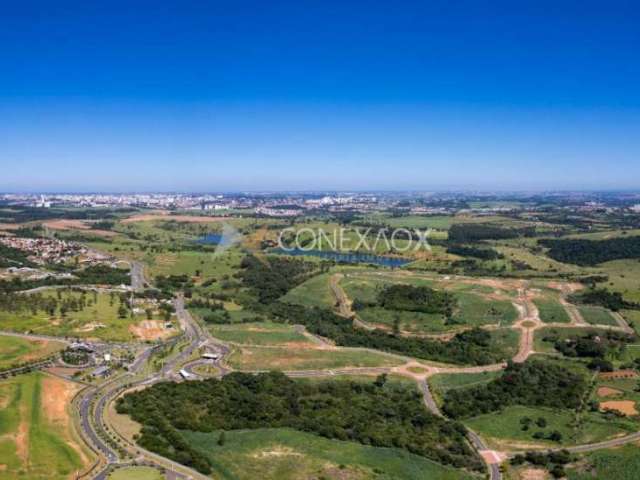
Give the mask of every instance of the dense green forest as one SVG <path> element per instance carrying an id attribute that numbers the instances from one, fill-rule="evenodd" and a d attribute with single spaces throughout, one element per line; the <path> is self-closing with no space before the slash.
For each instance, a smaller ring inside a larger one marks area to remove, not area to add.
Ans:
<path id="1" fill-rule="evenodd" d="M 444 398 L 443 412 L 454 419 L 467 418 L 486 413 L 499 411 L 503 408 L 511 405 L 540 406 L 556 408 L 571 409 L 577 408 L 588 387 L 588 382 L 582 375 L 572 372 L 558 365 L 536 360 L 530 360 L 524 363 L 514 363 L 510 362 L 500 377 L 486 384 L 465 388 L 448 390 Z"/>
<path id="2" fill-rule="evenodd" d="M 188 445 L 180 435 L 181 430 L 208 432 L 222 430 L 288 427 L 334 439 L 355 441 L 368 445 L 400 448 L 445 464 L 477 470 L 483 470 L 482 463 L 465 440 L 466 431 L 463 426 L 436 416 L 427 411 L 417 390 L 387 383 L 384 375 L 370 383 L 347 381 L 302 382 L 292 380 L 279 371 L 255 375 L 236 372 L 221 378 L 179 383 L 160 383 L 141 391 L 130 393 L 117 401 L 117 412 L 128 414 L 144 426 L 136 442 L 145 448 L 195 468 L 204 473 L 210 473 L 210 465 L 197 447 Z"/>
<path id="3" fill-rule="evenodd" d="M 386 309 L 430 313 L 437 313 L 450 316 L 456 304 L 455 298 L 451 293 L 444 291 L 438 291 L 426 286 L 396 285 L 390 285 L 378 293 L 378 305 Z"/>
<path id="4" fill-rule="evenodd" d="M 269 256 L 260 258 L 250 255 L 243 258 L 241 265 L 242 270 L 239 274 L 244 286 L 248 288 L 260 304 L 268 304 L 276 300 L 285 294 L 291 289 L 308 279 L 318 271 L 318 264 L 297 259 Z"/>
<path id="5" fill-rule="evenodd" d="M 494 249 L 490 248 L 479 248 L 470 246 L 455 244 L 447 247 L 446 252 L 452 254 L 467 257 L 472 257 L 477 258 L 483 260 L 494 260 L 503 258 L 503 255 L 498 252 Z"/>
<path id="6" fill-rule="evenodd" d="M 640 258 L 640 236 L 632 236 L 630 237 L 621 237 L 602 240 L 570 239 L 543 239 L 539 240 L 539 244 L 549 249 L 547 255 L 554 259 L 562 262 L 575 264 L 583 266 L 593 266 L 605 262 L 613 260 L 629 258 Z"/>
<path id="7" fill-rule="evenodd" d="M 270 307 L 270 313 L 277 320 L 304 325 L 310 332 L 332 340 L 339 346 L 370 348 L 411 357 L 450 363 L 480 365 L 491 364 L 506 360 L 506 355 L 492 345 L 490 332 L 479 329 L 473 329 L 457 334 L 449 342 L 412 337 L 405 337 L 388 333 L 381 330 L 365 330 L 354 327 L 352 320 L 341 317 L 329 310 L 318 308 L 307 308 L 302 306 L 276 303 Z"/>
<path id="8" fill-rule="evenodd" d="M 535 227 L 515 228 L 509 228 L 502 226 L 485 223 L 463 223 L 452 225 L 449 230 L 448 237 L 450 243 L 458 244 L 461 243 L 471 243 L 482 240 L 495 240 L 515 238 L 523 236 L 533 236 L 535 233 Z"/>
<path id="9" fill-rule="evenodd" d="M 613 311 L 617 311 L 623 309 L 632 309 L 639 308 L 640 305 L 624 300 L 620 292 L 612 292 L 603 288 L 599 288 L 597 289 L 591 289 L 570 295 L 569 299 L 572 303 L 598 305 L 609 309 Z"/>

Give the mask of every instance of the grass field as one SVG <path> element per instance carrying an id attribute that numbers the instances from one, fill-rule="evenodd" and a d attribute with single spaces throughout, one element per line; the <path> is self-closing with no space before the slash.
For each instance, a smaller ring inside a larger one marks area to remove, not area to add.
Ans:
<path id="1" fill-rule="evenodd" d="M 316 307 L 333 308 L 335 301 L 329 286 L 329 277 L 331 274 L 327 273 L 315 276 L 288 292 L 281 300 L 288 303 L 297 304 L 312 307 Z"/>
<path id="2" fill-rule="evenodd" d="M 512 324 L 516 320 L 518 315 L 517 311 L 511 302 L 500 300 L 489 300 L 478 295 L 464 292 L 459 292 L 455 294 L 458 301 L 458 310 L 454 313 L 453 320 L 457 323 L 474 326 L 478 326 L 486 324 L 499 324 L 503 326 Z"/>
<path id="3" fill-rule="evenodd" d="M 236 369 L 245 370 L 293 370 L 326 369 L 352 367 L 370 367 L 402 365 L 403 361 L 390 356 L 365 351 L 342 349 L 331 350 L 327 349 L 314 349 L 303 346 L 303 348 L 269 347 L 240 347 L 235 349 L 228 360 L 229 365 Z"/>
<path id="4" fill-rule="evenodd" d="M 150 467 L 138 466 L 136 467 L 131 467 L 119 468 L 109 475 L 108 480 L 163 480 L 165 477 L 157 469 Z"/>
<path id="5" fill-rule="evenodd" d="M 568 480 L 590 480 L 604 478 L 614 480 L 635 480 L 640 478 L 640 457 L 638 454 L 638 446 L 634 444 L 630 444 L 619 448 L 603 450 L 590 453 L 583 456 L 581 461 L 576 465 L 566 469 Z"/>
<path id="6" fill-rule="evenodd" d="M 0 329 L 45 335 L 68 337 L 96 338 L 108 341 L 131 341 L 137 338 L 131 331 L 130 327 L 145 319 L 144 315 L 122 318 L 118 317 L 119 300 L 107 293 L 99 293 L 94 297 L 93 292 L 87 292 L 86 296 L 93 303 L 82 310 L 76 312 L 72 311 L 67 312 L 64 318 L 57 311 L 52 318 L 45 312 L 41 310 L 35 315 L 30 312 L 14 312 L 0 311 Z M 78 298 L 82 295 L 79 291 L 63 290 L 52 290 L 45 291 L 42 295 L 55 297 L 59 292 L 63 300 L 72 297 Z"/>
<path id="7" fill-rule="evenodd" d="M 575 413 L 570 410 L 553 410 L 540 407 L 536 408 L 521 406 L 510 406 L 499 412 L 481 415 L 465 421 L 465 425 L 482 435 L 492 443 L 496 448 L 510 446 L 516 448 L 527 444 L 556 445 L 569 445 L 601 441 L 616 435 L 633 431 L 633 425 L 624 419 L 612 420 L 599 413 L 590 413 L 584 416 L 584 421 L 578 429 L 574 427 Z M 559 431 L 562 435 L 562 442 L 553 442 L 549 440 L 538 440 L 533 438 L 533 433 L 540 431 L 547 434 L 555 430 Z M 541 428 L 532 423 L 527 431 L 523 430 L 520 422 L 525 416 L 535 421 L 542 416 L 546 421 L 548 426 Z"/>
<path id="8" fill-rule="evenodd" d="M 597 268 L 607 275 L 609 278 L 606 286 L 612 290 L 620 292 L 627 301 L 634 302 L 640 302 L 640 290 L 638 286 L 640 283 L 640 261 L 636 260 L 618 260 L 607 262 L 600 264 Z"/>
<path id="9" fill-rule="evenodd" d="M 398 479 L 409 480 L 465 480 L 475 478 L 463 472 L 446 467 L 398 449 L 372 447 L 350 442 L 331 440 L 310 434 L 287 429 L 259 429 L 226 432 L 226 440 L 223 446 L 218 445 L 219 433 L 182 432 L 193 446 L 207 455 L 213 465 L 214 477 L 226 480 L 252 480 L 256 478 L 267 480 L 332 479 L 349 480 L 374 479 L 387 480 Z"/>
<path id="10" fill-rule="evenodd" d="M 309 339 L 295 330 L 293 326 L 279 323 L 263 322 L 258 323 L 249 323 L 225 325 L 213 325 L 208 327 L 213 336 L 222 340 L 241 344 L 254 345 L 274 345 L 301 344 L 310 343 Z"/>
<path id="11" fill-rule="evenodd" d="M 403 282 L 416 286 L 426 286 L 441 290 L 445 289 L 454 293 L 457 300 L 457 307 L 453 315 L 451 323 L 446 323 L 443 315 L 417 312 L 399 311 L 388 310 L 380 307 L 367 307 L 357 312 L 361 319 L 367 322 L 381 324 L 391 327 L 397 318 L 400 322 L 401 329 L 412 332 L 423 333 L 434 333 L 454 330 L 462 326 L 479 326 L 489 324 L 511 325 L 517 318 L 517 311 L 511 302 L 507 300 L 500 300 L 485 298 L 488 294 L 493 293 L 494 289 L 487 286 L 468 283 L 458 283 L 425 278 L 406 278 Z M 351 276 L 344 279 L 341 284 L 350 299 L 357 299 L 364 302 L 376 302 L 379 293 L 388 285 L 395 283 L 399 283 L 397 279 L 381 276 L 377 278 L 366 276 Z"/>
<path id="12" fill-rule="evenodd" d="M 15 366 L 40 359 L 48 356 L 64 348 L 63 344 L 58 342 L 41 340 L 30 340 L 22 338 L 10 336 L 0 336 L 0 370 L 6 370 Z"/>
<path id="13" fill-rule="evenodd" d="M 74 472 L 81 470 L 91 462 L 88 455 L 79 445 L 72 428 L 72 421 L 67 411 L 69 403 L 77 388 L 74 384 L 38 373 L 34 373 L 0 381 L 0 480 L 29 479 L 66 479 Z"/>
<path id="14" fill-rule="evenodd" d="M 544 323 L 570 323 L 571 320 L 563 305 L 558 302 L 560 301 L 546 297 L 544 298 L 537 298 L 533 300 L 534 303 L 538 309 L 540 318 Z"/>
<path id="15" fill-rule="evenodd" d="M 583 318 L 587 323 L 595 325 L 609 325 L 613 326 L 618 325 L 616 321 L 611 315 L 609 311 L 604 308 L 596 306 L 592 306 L 580 305 L 578 309 Z"/>

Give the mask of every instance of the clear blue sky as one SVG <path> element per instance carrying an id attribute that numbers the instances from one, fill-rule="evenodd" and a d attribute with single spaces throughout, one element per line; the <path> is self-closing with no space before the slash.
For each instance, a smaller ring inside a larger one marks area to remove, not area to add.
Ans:
<path id="1" fill-rule="evenodd" d="M 637 1 L 470 2 L 458 1 L 227 1 L 79 2 L 27 0 L 3 3 L 0 27 L 0 191 L 182 190 L 203 191 L 290 189 L 415 189 L 640 188 L 640 6 Z"/>

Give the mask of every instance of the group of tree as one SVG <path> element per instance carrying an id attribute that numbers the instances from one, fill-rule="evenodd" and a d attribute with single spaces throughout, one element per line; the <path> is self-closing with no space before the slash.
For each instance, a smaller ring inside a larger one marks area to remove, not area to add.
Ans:
<path id="1" fill-rule="evenodd" d="M 157 288 L 162 292 L 166 294 L 180 290 L 189 289 L 193 287 L 193 282 L 190 276 L 185 274 L 181 274 L 179 275 L 159 275 L 155 277 L 155 283 Z"/>
<path id="2" fill-rule="evenodd" d="M 623 309 L 636 309 L 640 308 L 640 305 L 636 303 L 626 301 L 620 292 L 612 292 L 604 288 L 592 288 L 581 292 L 573 294 L 568 299 L 574 303 L 596 305 L 607 308 L 613 311 L 617 311 Z"/>
<path id="3" fill-rule="evenodd" d="M 456 305 L 456 300 L 453 294 L 449 292 L 436 290 L 426 286 L 415 286 L 409 285 L 395 284 L 386 287 L 378 293 L 377 300 L 377 304 L 385 309 L 392 310 L 419 312 L 425 313 L 440 314 L 447 316 L 451 316 Z"/>
<path id="4" fill-rule="evenodd" d="M 460 223 L 451 226 L 448 233 L 448 238 L 451 243 L 461 244 L 462 243 L 471 243 L 484 240 L 495 240 L 508 239 L 522 237 L 529 237 L 535 235 L 535 227 L 512 228 L 488 223 Z"/>
<path id="5" fill-rule="evenodd" d="M 575 239 L 542 239 L 537 242 L 548 249 L 547 255 L 555 260 L 566 263 L 570 263 L 582 266 L 593 266 L 608 261 L 622 259 L 631 259 L 640 258 L 640 236 L 632 236 L 628 237 L 622 237 L 599 240 Z"/>
<path id="6" fill-rule="evenodd" d="M 626 348 L 626 344 L 634 342 L 635 336 L 620 332 L 608 330 L 604 331 L 588 331 L 585 333 L 572 335 L 567 337 L 559 335 L 557 331 L 552 330 L 544 335 L 543 341 L 553 343 L 555 349 L 567 357 L 580 358 L 602 359 L 609 358 L 617 358 L 621 357 Z M 600 362 L 595 362 L 590 364 L 593 369 L 597 368 L 601 370 L 610 370 L 608 363 Z"/>
<path id="7" fill-rule="evenodd" d="M 98 292 L 93 290 L 69 288 L 55 290 L 55 294 L 38 292 L 26 294 L 12 292 L 6 293 L 0 292 L 0 311 L 18 314 L 29 314 L 35 316 L 42 313 L 50 317 L 58 316 L 64 318 L 71 314 L 83 311 L 96 305 L 98 301 Z M 130 307 L 127 296 L 123 294 L 118 295 L 111 291 L 109 302 L 111 306 L 118 300 L 118 315 L 124 318 L 129 315 Z"/>
<path id="8" fill-rule="evenodd" d="M 283 257 L 271 256 L 257 257 L 253 255 L 247 255 L 241 262 L 239 275 L 243 284 L 255 297 L 259 304 L 270 304 L 285 294 L 294 287 L 302 283 L 318 272 L 317 264 L 298 259 Z"/>
<path id="9" fill-rule="evenodd" d="M 118 268 L 113 268 L 107 265 L 94 265 L 86 268 L 73 271 L 73 275 L 79 279 L 77 283 L 84 284 L 126 285 L 130 283 L 129 270 Z"/>
<path id="10" fill-rule="evenodd" d="M 421 395 L 414 389 L 388 383 L 384 375 L 371 383 L 344 381 L 303 382 L 292 380 L 279 371 L 255 375 L 236 372 L 219 379 L 179 383 L 160 383 L 141 391 L 130 393 L 119 399 L 116 408 L 119 413 L 128 414 L 143 426 L 137 441 L 143 447 L 195 468 L 204 473 L 210 473 L 210 466 L 206 457 L 185 441 L 180 432 L 184 430 L 206 432 L 264 428 L 291 428 L 332 439 L 358 442 L 366 445 L 399 448 L 438 462 L 472 470 L 483 470 L 482 463 L 466 441 L 466 430 L 462 425 L 434 415 L 424 408 Z"/>
<path id="11" fill-rule="evenodd" d="M 448 245 L 446 252 L 452 254 L 465 257 L 471 257 L 483 260 L 495 260 L 504 258 L 504 256 L 493 248 L 488 248 L 486 247 L 482 248 L 466 245 L 454 244 L 449 246 Z"/>
<path id="12" fill-rule="evenodd" d="M 546 468 L 554 478 L 564 478 L 566 474 L 564 466 L 573 461 L 573 459 L 569 451 L 565 450 L 559 451 L 542 452 L 538 451 L 530 451 L 523 454 L 516 454 L 510 461 L 511 465 L 518 466 L 527 463 L 540 467 Z"/>
<path id="13" fill-rule="evenodd" d="M 367 330 L 355 327 L 352 320 L 344 318 L 327 309 L 306 307 L 278 302 L 270 306 L 269 314 L 277 321 L 303 325 L 312 333 L 330 339 L 336 344 L 342 346 L 368 348 L 423 359 L 459 364 L 484 365 L 500 362 L 506 360 L 506 354 L 492 342 L 491 333 L 485 330 L 474 329 L 459 333 L 447 342 L 431 339 L 412 337 L 407 337 L 377 329 Z"/>
<path id="14" fill-rule="evenodd" d="M 518 405 L 537 407 L 546 407 L 568 409 L 574 409 L 578 407 L 588 387 L 588 383 L 583 375 L 570 371 L 556 364 L 537 360 L 530 360 L 523 363 L 516 363 L 510 362 L 500 377 L 486 384 L 460 389 L 448 390 L 444 397 L 443 412 L 449 416 L 456 419 L 472 417 L 477 415 L 500 411 L 507 406 Z"/>
<path id="15" fill-rule="evenodd" d="M 30 261 L 27 254 L 21 250 L 0 243 L 0 268 L 19 267 L 31 267 L 35 265 Z"/>

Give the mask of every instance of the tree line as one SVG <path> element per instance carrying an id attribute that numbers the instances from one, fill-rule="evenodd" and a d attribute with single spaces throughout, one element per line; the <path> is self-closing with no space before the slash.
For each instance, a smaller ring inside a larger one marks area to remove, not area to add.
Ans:
<path id="1" fill-rule="evenodd" d="M 496 363 L 506 360 L 506 354 L 492 342 L 491 334 L 486 330 L 474 329 L 457 334 L 448 342 L 422 338 L 405 337 L 377 329 L 371 330 L 356 328 L 351 319 L 346 319 L 327 309 L 315 308 L 286 304 L 278 302 L 269 307 L 269 314 L 277 321 L 303 325 L 312 333 L 330 339 L 340 346 L 368 348 L 428 360 L 467 365 L 483 365 Z"/>
<path id="2" fill-rule="evenodd" d="M 548 249 L 547 255 L 555 260 L 566 263 L 570 263 L 582 266 L 593 266 L 607 261 L 630 258 L 640 258 L 640 236 L 633 236 L 629 237 L 622 237 L 600 240 L 574 239 L 542 239 L 537 242 Z"/>

